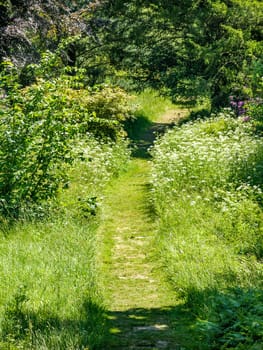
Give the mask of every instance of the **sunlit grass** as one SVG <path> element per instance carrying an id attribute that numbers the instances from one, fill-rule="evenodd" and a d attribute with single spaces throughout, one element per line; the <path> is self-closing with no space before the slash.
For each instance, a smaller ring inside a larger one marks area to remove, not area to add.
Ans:
<path id="1" fill-rule="evenodd" d="M 134 95 L 132 102 L 135 107 L 134 117 L 126 121 L 125 125 L 129 138 L 134 141 L 140 140 L 145 133 L 147 129 L 151 128 L 157 120 L 160 124 L 162 121 L 162 116 L 170 111 L 174 111 L 175 109 L 179 112 L 179 107 L 173 103 L 168 97 L 162 96 L 156 91 L 151 89 L 147 89 L 139 94 Z"/>
<path id="2" fill-rule="evenodd" d="M 133 101 L 137 106 L 138 104 L 138 110 L 136 111 L 136 115 L 143 116 L 147 118 L 152 121 L 154 121 L 163 114 L 170 109 L 176 108 L 174 107 L 177 106 L 173 104 L 170 99 L 164 96 L 162 96 L 156 91 L 149 89 L 147 89 L 141 93 L 136 95 L 135 100 Z"/>
<path id="3" fill-rule="evenodd" d="M 103 200 L 103 192 L 109 181 L 123 169 L 128 160 L 129 154 L 125 141 L 116 144 L 100 142 L 90 138 L 89 142 L 77 144 L 76 153 L 81 153 L 81 157 L 73 165 L 69 173 L 69 188 L 62 190 L 56 202 L 52 204 L 52 209 L 49 214 L 41 219 L 37 218 L 26 219 L 1 226 L 0 251 L 1 266 L 0 275 L 1 282 L 0 297 L 1 328 L 0 349 L 91 349 L 101 344 L 104 334 L 104 303 L 98 285 L 99 276 L 96 265 L 97 245 L 97 237 L 96 233 L 99 220 L 100 206 Z"/>
<path id="4" fill-rule="evenodd" d="M 51 348 L 63 349 L 70 348 L 65 339 L 72 343 L 76 349 L 95 341 L 93 332 L 95 331 L 98 342 L 101 336 L 101 329 L 94 328 L 91 333 L 83 326 L 92 322 L 93 315 L 88 315 L 87 304 L 93 303 L 101 308 L 101 301 L 96 286 L 96 271 L 94 265 L 95 244 L 96 240 L 95 231 L 95 223 L 74 221 L 70 218 L 63 217 L 47 222 L 36 224 L 24 223 L 16 224 L 14 228 L 10 230 L 9 235 L 2 240 L 0 249 L 2 269 L 1 274 L 1 284 L 6 287 L 1 289 L 0 297 L 2 321 L 2 340 L 7 343 L 19 345 L 26 343 L 25 348 L 29 348 L 28 342 L 30 341 L 30 348 Z M 24 302 L 14 304 L 14 298 L 25 298 Z M 50 343 L 49 347 L 45 347 L 46 342 Z"/>
<path id="5" fill-rule="evenodd" d="M 159 233 L 157 237 L 160 258 L 175 292 L 189 309 L 188 321 L 193 327 L 181 329 L 178 336 L 183 339 L 183 332 L 191 333 L 191 343 L 185 341 L 185 346 L 190 349 L 225 349 L 226 343 L 233 344 L 233 349 L 246 349 L 253 345 L 257 347 L 261 327 L 252 335 L 252 321 L 244 316 L 240 319 L 231 299 L 235 294 L 241 305 L 248 294 L 247 312 L 258 304 L 261 297 L 257 290 L 262 290 L 263 268 L 262 264 L 263 248 L 262 174 L 263 156 L 263 141 L 252 133 L 251 125 L 242 123 L 240 119 L 233 119 L 227 112 L 214 119 L 186 124 L 169 132 L 157 142 L 153 151 L 152 197 L 159 219 Z M 228 304 L 233 316 L 230 325 L 236 329 L 236 335 L 231 334 L 229 326 L 224 325 L 223 320 L 228 318 L 227 310 L 222 310 L 222 315 L 216 318 L 216 311 L 222 299 L 224 304 Z M 223 338 L 224 329 L 228 334 L 228 338 Z M 207 323 L 200 326 L 200 319 Z M 238 347 L 239 342 L 246 345 Z M 254 312 L 260 315 L 260 309 Z M 189 315 L 193 318 L 189 322 Z"/>

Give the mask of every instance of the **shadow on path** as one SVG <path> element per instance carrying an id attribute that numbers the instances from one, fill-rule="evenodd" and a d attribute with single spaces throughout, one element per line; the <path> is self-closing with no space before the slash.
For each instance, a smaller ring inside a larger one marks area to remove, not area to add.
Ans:
<path id="1" fill-rule="evenodd" d="M 149 309 L 141 308 L 135 308 L 122 311 L 107 311 L 107 332 L 106 337 L 108 340 L 107 345 L 107 349 L 112 349 L 119 350 L 123 349 L 144 350 L 150 349 L 155 350 L 163 349 L 170 350 L 181 350 L 186 349 L 179 345 L 179 343 L 176 339 L 176 334 L 175 329 L 184 327 L 184 335 L 187 327 L 190 331 L 190 324 L 182 326 L 182 319 L 180 315 L 186 312 L 182 305 L 175 306 L 167 306 L 159 308 L 153 308 Z"/>
<path id="2" fill-rule="evenodd" d="M 148 150 L 153 144 L 155 139 L 159 136 L 163 135 L 168 129 L 174 127 L 175 123 L 172 119 L 165 122 L 152 122 L 144 116 L 138 116 L 136 119 L 130 122 L 126 126 L 127 132 L 133 148 L 132 156 L 136 158 L 140 158 L 144 159 L 151 158 L 151 156 Z"/>
<path id="3" fill-rule="evenodd" d="M 151 127 L 141 134 L 139 138 L 132 140 L 132 144 L 134 147 L 132 154 L 133 157 L 138 158 L 142 158 L 144 159 L 151 158 L 151 156 L 148 150 L 153 144 L 155 139 L 159 136 L 163 135 L 168 129 L 173 127 L 174 125 L 175 124 L 159 123 L 152 123 Z"/>

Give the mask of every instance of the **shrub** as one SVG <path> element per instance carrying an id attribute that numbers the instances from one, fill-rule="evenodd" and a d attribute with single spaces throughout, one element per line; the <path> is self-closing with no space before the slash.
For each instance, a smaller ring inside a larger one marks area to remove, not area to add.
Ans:
<path id="1" fill-rule="evenodd" d="M 73 136 L 74 126 L 65 121 L 65 115 L 70 112 L 65 108 L 65 100 L 63 96 L 58 93 L 56 84 L 52 82 L 42 82 L 42 84 L 32 86 L 25 91 L 21 91 L 15 86 L 1 102 L 0 147 L 0 193 L 1 211 L 5 214 L 11 213 L 17 215 L 19 207 L 26 202 L 38 202 L 53 196 L 56 192 L 60 183 L 64 181 L 64 169 L 63 164 L 68 163 L 72 160 L 70 152 L 70 143 L 67 141 Z"/>
<path id="2" fill-rule="evenodd" d="M 263 307 L 262 309 L 263 295 L 262 290 L 251 290 L 234 289 L 226 293 L 222 293 L 210 295 L 209 300 L 210 305 L 209 310 L 209 318 L 205 320 L 198 320 L 195 324 L 195 331 L 199 336 L 200 341 L 207 343 L 209 349 L 219 350 L 224 349 L 234 349 L 239 350 L 254 349 L 256 350 L 261 348 L 263 336 Z"/>
<path id="3" fill-rule="evenodd" d="M 247 113 L 249 117 L 249 120 L 251 120 L 253 126 L 254 126 L 256 133 L 259 133 L 262 137 L 263 133 L 263 103 L 262 101 L 258 101 L 258 103 L 251 103 L 248 108 L 248 112 Z"/>
<path id="4" fill-rule="evenodd" d="M 66 164 L 72 163 L 74 157 L 73 146 L 76 138 L 88 138 L 92 134 L 103 139 L 110 139 L 116 141 L 124 136 L 122 123 L 129 115 L 131 111 L 126 94 L 119 89 L 103 86 L 92 91 L 83 87 L 81 74 L 72 75 L 62 75 L 48 81 L 40 79 L 34 84 L 22 90 L 18 84 L 16 71 L 7 63 L 7 69 L 2 70 L 0 91 L 2 91 L 0 119 L 0 211 L 5 215 L 13 215 L 18 216 L 20 208 L 25 204 L 38 203 L 54 196 L 60 186 L 67 182 L 65 174 Z"/>

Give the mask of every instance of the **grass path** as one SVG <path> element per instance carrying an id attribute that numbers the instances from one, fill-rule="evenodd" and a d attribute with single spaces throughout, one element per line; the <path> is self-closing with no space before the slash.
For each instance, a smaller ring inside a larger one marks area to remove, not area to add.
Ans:
<path id="1" fill-rule="evenodd" d="M 177 305 L 173 293 L 166 282 L 162 273 L 161 266 L 159 266 L 155 248 L 155 236 L 156 224 L 151 209 L 149 199 L 149 189 L 148 185 L 151 163 L 149 159 L 134 158 L 129 166 L 128 170 L 109 187 L 106 196 L 102 216 L 102 224 L 99 230 L 99 238 L 101 246 L 101 254 L 98 258 L 101 268 L 103 289 L 108 310 L 107 315 L 108 321 L 106 338 L 107 342 L 102 349 L 181 349 L 174 337 L 172 330 L 173 322 L 173 308 Z M 170 119 L 166 116 L 161 119 L 160 123 L 165 124 Z M 145 138 L 151 142 L 148 129 L 145 134 Z M 170 117 L 175 114 L 171 112 Z"/>

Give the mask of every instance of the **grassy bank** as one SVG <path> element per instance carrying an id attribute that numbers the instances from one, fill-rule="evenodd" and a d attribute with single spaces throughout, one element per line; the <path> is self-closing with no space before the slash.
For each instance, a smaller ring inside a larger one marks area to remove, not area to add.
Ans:
<path id="1" fill-rule="evenodd" d="M 103 192 L 106 185 L 127 163 L 128 157 L 127 144 L 122 142 L 112 144 L 99 142 L 94 139 L 90 138 L 89 142 L 76 144 L 76 152 L 81 152 L 81 159 L 75 162 L 70 171 L 69 188 L 62 190 L 56 202 L 51 202 L 52 209 L 43 218 L 27 217 L 11 224 L 1 223 L 1 242 L 0 246 L 1 266 L 0 277 L 2 287 L 0 293 L 1 326 L 0 349 L 91 349 L 101 343 L 104 331 L 104 304 L 97 286 L 97 272 L 95 264 L 96 248 L 96 234 L 100 213 L 100 205 L 103 200 Z"/>
<path id="2" fill-rule="evenodd" d="M 260 304 L 262 297 L 262 265 L 263 245 L 262 234 L 263 230 L 262 187 L 263 144 L 261 139 L 253 134 L 250 124 L 234 118 L 226 112 L 210 120 L 186 124 L 171 131 L 158 141 L 153 151 L 152 198 L 159 217 L 159 234 L 157 239 L 162 263 L 175 292 L 185 305 L 180 325 L 175 329 L 187 349 L 259 349 L 261 345 L 263 325 Z M 185 334 L 189 335 L 184 339 Z"/>

